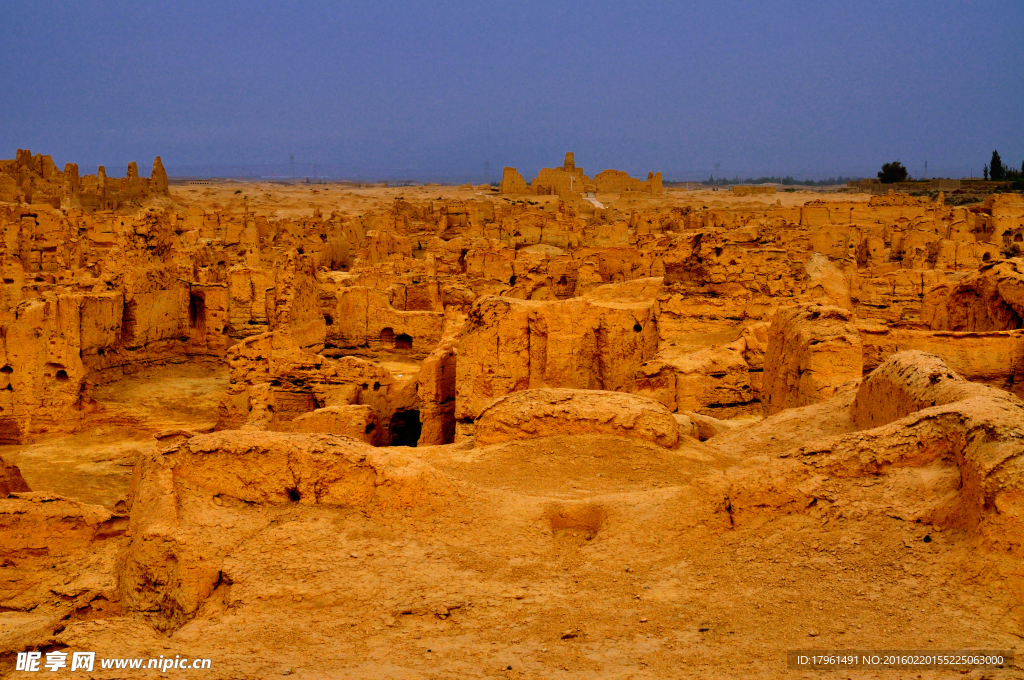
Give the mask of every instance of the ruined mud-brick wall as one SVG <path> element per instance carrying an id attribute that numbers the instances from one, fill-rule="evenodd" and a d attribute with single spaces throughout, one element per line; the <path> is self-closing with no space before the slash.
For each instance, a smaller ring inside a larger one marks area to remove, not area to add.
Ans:
<path id="1" fill-rule="evenodd" d="M 421 214 L 407 220 L 388 219 L 407 235 L 376 233 L 365 259 L 378 263 L 386 260 L 425 259 L 436 273 L 487 278 L 486 282 L 474 281 L 474 289 L 533 299 L 560 299 L 586 291 L 586 285 L 663 274 L 663 254 L 670 246 L 660 237 L 691 230 L 726 229 L 722 255 L 711 256 L 692 276 L 701 281 L 709 300 L 730 297 L 712 287 L 728 286 L 736 294 L 784 298 L 799 290 L 799 270 L 815 251 L 831 258 L 846 280 L 847 296 L 883 321 L 914 324 L 920 316 L 922 289 L 1000 255 L 997 245 L 985 240 L 985 220 L 964 209 L 880 196 L 880 204 L 811 202 L 799 208 L 686 209 L 637 211 L 627 216 L 585 214 L 568 201 L 550 210 L 497 203 L 487 211 L 467 202 L 431 208 L 438 217 L 436 234 L 425 238 L 414 233 L 416 227 L 425 228 L 431 217 Z M 529 252 L 528 245 L 556 247 L 571 253 Z M 546 275 L 553 264 L 565 270 L 552 277 Z M 509 291 L 497 290 L 496 281 L 509 282 Z M 769 304 L 759 317 L 768 317 L 775 306 Z M 886 294 L 895 296 L 895 304 L 882 300 Z M 570 263 L 566 268 L 559 261 L 563 254 Z M 657 237 L 653 242 L 643 242 L 644 235 Z"/>
<path id="2" fill-rule="evenodd" d="M 503 176 L 499 186 L 499 192 L 502 194 L 525 195 L 534 193 L 530 186 L 518 171 L 512 167 L 505 167 L 503 171 Z"/>
<path id="3" fill-rule="evenodd" d="M 591 184 L 591 179 L 585 175 L 581 168 L 566 168 L 542 168 L 531 184 L 534 193 L 541 195 L 549 195 L 568 196 L 579 193 L 585 190 L 587 184 Z"/>
<path id="4" fill-rule="evenodd" d="M 481 300 L 472 308 L 458 350 L 456 419 L 474 419 L 495 398 L 520 390 L 538 387 L 570 387 L 578 389 L 631 390 L 634 376 L 641 363 L 654 354 L 657 347 L 657 325 L 654 319 L 654 300 L 612 303 L 582 298 L 552 303 L 525 301 L 510 298 L 488 297 Z"/>
<path id="5" fill-rule="evenodd" d="M 466 422 L 484 405 L 483 400 L 532 386 L 602 388 L 648 395 L 673 410 L 727 415 L 757 408 L 765 390 L 763 379 L 769 323 L 780 308 L 819 300 L 855 313 L 860 321 L 889 324 L 887 332 L 958 329 L 956 332 L 982 333 L 981 319 L 1000 319 L 999 333 L 1012 331 L 1015 317 L 1005 311 L 1016 274 L 997 285 L 972 284 L 968 275 L 988 262 L 1003 262 L 1024 214 L 1012 199 L 997 198 L 971 210 L 884 196 L 878 204 L 810 202 L 797 207 L 747 205 L 735 209 L 628 202 L 629 209 L 595 209 L 589 203 L 567 200 L 542 206 L 514 200 L 395 201 L 358 215 L 316 213 L 301 218 L 269 219 L 244 211 L 146 209 L 133 214 L 9 205 L 0 209 L 2 237 L 0 318 L 7 333 L 6 409 L 0 420 L 13 439 L 56 420 L 55 414 L 88 407 L 90 386 L 148 363 L 224 355 L 233 344 L 246 362 L 260 363 L 267 342 L 286 346 L 300 358 L 280 363 L 279 375 L 235 372 L 223 422 L 248 427 L 303 428 L 328 427 L 375 441 L 412 440 L 418 411 L 425 444 L 450 440 L 456 416 Z M 332 363 L 356 351 L 426 359 L 419 378 L 387 371 L 371 361 L 350 375 Z M 978 300 L 966 322 L 929 320 L 932 299 Z M 862 343 L 864 356 L 932 337 Z M 470 315 L 464 332 L 453 331 L 452 315 Z M 1003 364 L 964 369 L 995 375 Z"/>
<path id="6" fill-rule="evenodd" d="M 859 315 L 888 323 L 920 325 L 925 291 L 941 283 L 952 281 L 986 263 L 1014 255 L 1013 245 L 1024 221 L 1024 205 L 1018 195 L 994 196 L 986 205 L 967 208 L 947 206 L 903 196 L 880 196 L 865 202 L 812 201 L 798 208 L 768 207 L 762 210 L 716 208 L 696 212 L 693 217 L 702 219 L 704 228 L 732 229 L 725 238 L 747 249 L 776 246 L 785 249 L 792 260 L 807 261 L 813 252 L 827 256 L 843 274 L 851 301 Z"/>
<path id="7" fill-rule="evenodd" d="M 304 349 L 296 341 L 288 326 L 274 331 L 249 338 L 229 348 L 227 358 L 231 370 L 229 390 L 221 402 L 217 428 L 286 431 L 304 431 L 307 424 L 317 423 L 318 431 L 346 434 L 379 445 L 414 445 L 420 436 L 419 403 L 416 372 L 397 374 L 372 361 L 350 356 L 333 359 L 317 353 L 317 345 Z"/>
<path id="8" fill-rule="evenodd" d="M 921 325 L 927 291 L 958 279 L 988 258 L 1002 258 L 983 213 L 898 197 L 874 202 L 813 202 L 792 208 L 746 206 L 739 208 L 661 207 L 593 212 L 570 200 L 547 206 L 532 206 L 526 201 L 462 201 L 401 205 L 363 219 L 373 225 L 349 272 L 331 274 L 331 283 L 321 285 L 321 303 L 339 348 L 360 346 L 386 351 L 399 335 L 415 336 L 403 311 L 440 316 L 443 310 L 469 310 L 469 319 L 452 355 L 445 354 L 445 370 L 455 363 L 455 417 L 468 424 L 488 400 L 534 385 L 585 388 L 595 386 L 642 393 L 674 410 L 726 415 L 759 410 L 767 389 L 763 377 L 769 325 L 779 309 L 817 300 L 840 307 L 852 319 L 860 315 L 910 330 Z M 606 304 L 589 298 L 609 283 L 638 284 L 656 279 L 634 303 L 649 311 L 648 323 L 622 323 L 600 307 L 624 310 L 620 303 Z M 424 379 L 422 409 L 441 413 L 441 400 L 453 399 L 435 378 Z M 808 400 L 828 393 L 831 378 L 806 390 Z M 635 328 L 657 330 L 652 341 L 638 344 Z M 695 350 L 710 335 L 722 338 L 721 344 Z M 394 334 L 372 318 L 386 312 Z M 601 357 L 609 358 L 622 373 L 608 373 Z M 551 343 L 550 329 L 572 329 Z M 807 351 L 807 365 L 819 365 L 812 349 Z M 866 342 L 849 354 L 869 354 Z M 415 343 L 414 353 L 430 350 Z"/>
<path id="9" fill-rule="evenodd" d="M 0 307 L 0 333 L 3 337 L 4 406 L 0 420 L 9 440 L 17 440 L 34 431 L 74 426 L 75 414 L 89 406 L 91 385 L 120 374 L 131 366 L 192 354 L 216 354 L 228 345 L 222 333 L 227 294 L 216 286 L 216 277 L 196 276 L 196 262 L 212 256 L 208 253 L 176 251 L 172 214 L 151 210 L 132 217 L 56 210 L 45 206 L 0 207 L 0 228 L 4 236 L 0 254 L 4 274 Z"/>
<path id="10" fill-rule="evenodd" d="M 0 160 L 0 202 L 36 204 L 85 210 L 91 212 L 97 210 L 115 210 L 132 201 L 140 201 L 149 197 L 169 195 L 168 178 L 159 156 L 154 161 L 151 178 L 140 177 L 135 161 L 129 164 L 125 178 L 107 178 L 104 167 L 100 166 L 96 175 L 79 176 L 78 166 L 70 162 L 63 171 L 58 170 L 50 156 L 39 154 L 33 156 L 29 150 L 18 149 L 15 160 Z"/>
<path id="11" fill-rule="evenodd" d="M 733 323 L 745 319 L 768 320 L 778 306 L 788 304 L 807 292 L 809 282 L 804 260 L 808 253 L 777 246 L 771 233 L 759 229 L 743 228 L 729 231 L 715 230 L 701 231 L 691 236 L 674 238 L 664 257 L 664 285 L 659 297 L 662 323 L 667 332 L 704 326 L 708 329 L 723 320 Z"/>
<path id="12" fill-rule="evenodd" d="M 360 228 L 338 215 L 274 221 L 249 215 L 194 209 L 183 211 L 149 208 L 130 214 L 105 211 L 93 213 L 34 204 L 0 206 L 0 268 L 4 273 L 0 292 L 0 333 L 3 337 L 3 392 L 0 396 L 0 428 L 6 441 L 19 441 L 39 430 L 74 427 L 77 415 L 90 408 L 91 387 L 150 364 L 221 356 L 234 341 L 286 325 L 304 346 L 324 333 L 315 270 L 349 267 L 349 240 Z"/>
<path id="13" fill-rule="evenodd" d="M 895 353 L 911 350 L 922 351 L 939 356 L 959 373 L 968 379 L 1024 396 L 1024 331 L 1018 326 L 1013 330 L 966 331 L 926 330 L 890 327 L 862 322 L 858 328 L 862 342 L 864 374 L 871 371 Z"/>
<path id="14" fill-rule="evenodd" d="M 34 157 L 29 150 L 18 150 L 15 160 L 0 160 L 0 201 L 9 202 L 20 202 L 49 204 L 59 206 L 63 187 L 62 173 L 58 169 L 49 155 L 38 154 Z"/>
<path id="15" fill-rule="evenodd" d="M 744 196 L 768 194 L 772 194 L 776 193 L 776 188 L 768 186 L 733 186 L 732 189 L 733 194 L 737 196 Z"/>
<path id="16" fill-rule="evenodd" d="M 663 193 L 662 172 L 650 172 L 646 181 L 633 178 L 623 171 L 609 169 L 601 172 L 596 175 L 593 182 L 597 192 L 602 193 L 620 193 L 628 191 L 644 192 L 658 197 Z"/>
<path id="17" fill-rule="evenodd" d="M 657 399 L 674 410 L 733 409 L 756 403 L 762 396 L 765 339 L 754 332 L 716 350 L 673 350 L 675 340 L 708 333 L 737 333 L 733 329 L 752 322 L 768 323 L 778 309 L 815 298 L 841 305 L 850 312 L 910 329 L 921 326 L 927 292 L 951 283 L 988 259 L 1005 256 L 989 239 L 992 231 L 978 213 L 899 197 L 869 204 L 812 202 L 797 208 L 693 209 L 672 214 L 654 209 L 631 215 L 623 226 L 618 248 L 581 247 L 579 240 L 571 240 L 560 248 L 568 252 L 532 250 L 522 245 L 522 234 L 541 231 L 553 215 L 542 211 L 509 217 L 502 235 L 511 233 L 517 249 L 494 247 L 483 253 L 471 249 L 466 258 L 469 274 L 501 280 L 507 275 L 515 284 L 497 294 L 535 300 L 570 300 L 610 281 L 628 281 L 634 276 L 664 276 L 663 286 L 655 293 L 660 345 L 632 378 L 632 389 Z M 543 372 L 533 365 L 520 375 L 503 370 L 490 375 L 475 351 L 460 354 L 460 419 L 468 418 L 472 408 L 461 405 L 461 395 L 477 392 L 493 396 L 520 389 Z M 598 384 L 600 371 L 589 370 L 585 380 L 572 377 L 572 372 L 551 372 L 550 386 Z M 988 367 L 966 368 L 976 375 L 1000 373 L 1000 384 L 1013 384 L 1013 368 L 1008 358 Z M 474 319 L 485 310 L 483 295 L 478 297 L 481 307 L 470 315 L 471 334 L 489 335 Z M 567 265 L 565 276 L 543 281 L 536 275 Z M 594 219 L 578 216 L 584 235 L 596 226 Z M 523 295 L 523 275 L 534 275 L 533 286 Z M 496 346 L 516 356 L 515 342 Z M 526 319 L 515 326 L 532 328 Z M 516 366 L 511 357 L 501 365 Z M 929 337 L 913 341 L 929 344 Z"/>
<path id="18" fill-rule="evenodd" d="M 608 169 L 599 173 L 592 179 L 585 174 L 582 169 L 576 166 L 573 153 L 568 152 L 563 166 L 555 168 L 542 168 L 532 183 L 527 183 L 522 176 L 515 168 L 505 167 L 499 189 L 500 194 L 541 195 L 557 195 L 564 198 L 586 192 L 616 193 L 633 192 L 642 192 L 659 197 L 663 192 L 662 173 L 649 173 L 646 181 L 633 178 L 623 171 Z"/>
<path id="19" fill-rule="evenodd" d="M 363 347 L 376 351 L 399 351 L 421 359 L 430 353 L 441 338 L 444 322 L 445 283 L 436 276 L 407 274 L 380 281 L 380 275 L 355 275 L 333 272 L 321 277 L 319 292 L 321 309 L 327 324 L 326 343 L 330 348 L 349 349 Z"/>

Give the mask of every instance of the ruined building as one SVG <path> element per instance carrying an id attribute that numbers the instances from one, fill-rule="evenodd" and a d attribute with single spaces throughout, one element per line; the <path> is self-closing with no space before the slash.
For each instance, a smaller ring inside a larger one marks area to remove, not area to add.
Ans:
<path id="1" fill-rule="evenodd" d="M 592 179 L 576 166 L 573 152 L 567 152 L 563 166 L 558 168 L 542 168 L 536 179 L 528 184 L 517 170 L 511 167 L 505 167 L 499 190 L 502 194 L 556 195 L 564 197 L 582 193 L 608 193 L 641 192 L 655 196 L 662 195 L 662 180 L 661 173 L 649 173 L 646 182 L 628 176 L 625 172 L 610 169 L 600 172 Z"/>
<path id="2" fill-rule="evenodd" d="M 132 201 L 138 201 L 154 196 L 168 196 L 168 178 L 159 156 L 155 158 L 150 179 L 140 177 L 136 162 L 130 162 L 125 178 L 112 178 L 107 176 L 104 166 L 100 166 L 96 175 L 79 176 L 77 164 L 67 163 L 63 171 L 59 170 L 49 155 L 37 154 L 33 156 L 29 150 L 19 149 L 13 160 L 0 160 L 0 202 L 49 205 L 56 208 L 79 209 L 87 212 L 116 210 Z"/>

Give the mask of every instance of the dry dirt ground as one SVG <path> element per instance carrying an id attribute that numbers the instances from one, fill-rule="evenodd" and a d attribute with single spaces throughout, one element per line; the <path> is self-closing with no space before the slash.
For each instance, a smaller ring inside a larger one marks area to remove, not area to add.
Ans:
<path id="1" fill-rule="evenodd" d="M 140 455 L 156 448 L 155 434 L 168 429 L 211 429 L 215 423 L 217 404 L 227 385 L 227 368 L 211 364 L 204 365 L 184 363 L 150 368 L 95 389 L 96 410 L 84 416 L 81 428 L 75 433 L 44 436 L 31 444 L 4 446 L 2 455 L 5 460 L 18 466 L 30 488 L 112 508 L 126 497 L 132 468 Z"/>
<path id="2" fill-rule="evenodd" d="M 978 551 L 967 536 L 839 504 L 733 526 L 722 506 L 720 473 L 741 462 L 730 442 L 743 439 L 740 429 L 718 444 L 690 442 L 677 450 L 603 435 L 546 438 L 473 448 L 463 444 L 407 450 L 452 478 L 455 490 L 441 511 L 425 516 L 291 505 L 266 506 L 265 526 L 235 547 L 223 566 L 223 581 L 192 621 L 170 634 L 158 633 L 139 618 L 76 612 L 57 629 L 50 648 L 89 649 L 107 657 L 208 656 L 214 665 L 203 677 L 508 678 L 820 677 L 785 670 L 786 649 L 858 649 L 1015 648 L 1021 636 L 1020 585 L 1010 559 Z M 177 425 L 202 424 L 201 416 L 188 423 L 185 402 L 209 389 L 207 382 L 179 374 L 157 393 L 144 389 L 148 378 L 131 381 L 112 393 L 147 395 L 152 423 L 160 412 Z M 812 413 L 804 429 L 791 428 L 794 440 L 836 433 L 844 427 L 834 412 Z M 245 522 L 245 503 L 225 501 L 211 521 L 227 530 Z M 833 677 L 950 677 L 947 673 L 858 672 Z M 1020 677 L 1012 671 L 973 672 L 968 677 Z M 121 672 L 95 677 L 147 677 Z"/>
<path id="3" fill-rule="evenodd" d="M 325 216 L 340 206 L 353 212 L 370 209 L 398 198 L 414 201 L 439 200 L 443 201 L 479 199 L 485 197 L 511 202 L 523 201 L 538 205 L 558 204 L 559 196 L 502 197 L 498 193 L 475 186 L 456 187 L 435 185 L 400 187 L 367 186 L 361 187 L 333 184 L 294 184 L 228 181 L 212 186 L 174 186 L 168 203 L 180 206 L 198 205 L 208 210 L 248 210 L 254 214 L 275 218 L 308 216 L 313 210 L 320 209 Z M 779 204 L 785 207 L 800 206 L 810 200 L 867 202 L 871 197 L 865 194 L 832 193 L 811 189 L 765 195 L 733 196 L 731 191 L 667 189 L 659 200 L 644 202 L 644 207 L 652 207 L 660 203 L 670 204 L 683 200 L 690 202 L 699 201 L 706 207 L 762 207 Z M 606 205 L 617 204 L 618 194 L 597 194 L 597 199 Z"/>

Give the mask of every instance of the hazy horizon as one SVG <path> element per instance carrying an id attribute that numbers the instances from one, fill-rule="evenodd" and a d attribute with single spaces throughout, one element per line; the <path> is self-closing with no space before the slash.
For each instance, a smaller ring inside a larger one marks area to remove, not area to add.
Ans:
<path id="1" fill-rule="evenodd" d="M 523 3 L 509 7 L 411 2 L 305 3 L 301 5 L 183 2 L 157 8 L 117 2 L 61 5 L 24 3 L 0 5 L 0 62 L 6 102 L 0 114 L 0 157 L 12 158 L 18 147 L 51 155 L 59 165 L 75 161 L 84 170 L 103 164 L 111 176 L 123 176 L 128 161 L 137 161 L 144 175 L 158 154 L 171 175 L 287 174 L 294 154 L 296 174 L 358 179 L 499 179 L 504 166 L 514 166 L 529 180 L 543 167 L 557 166 L 570 149 L 588 175 L 613 167 L 639 177 L 660 170 L 666 180 L 700 181 L 710 176 L 792 176 L 799 179 L 874 175 L 883 162 L 900 159 L 914 177 L 927 176 L 980 176 L 994 148 L 1012 168 L 1024 160 L 1024 41 L 1020 40 L 1024 3 L 906 5 L 866 2 L 850 6 L 645 3 Z"/>

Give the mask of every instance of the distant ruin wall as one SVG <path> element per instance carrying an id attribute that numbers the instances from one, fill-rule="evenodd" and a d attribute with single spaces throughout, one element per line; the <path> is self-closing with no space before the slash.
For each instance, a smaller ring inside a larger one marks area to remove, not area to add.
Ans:
<path id="1" fill-rule="evenodd" d="M 503 194 L 533 194 L 532 189 L 519 172 L 514 167 L 504 167 L 503 177 L 499 185 L 499 191 Z M 0 187 L 1 192 L 3 187 Z"/>
<path id="2" fill-rule="evenodd" d="M 131 201 L 150 197 L 169 195 L 168 178 L 159 156 L 154 160 L 151 178 L 139 177 L 136 163 L 130 163 L 125 178 L 108 178 L 102 165 L 95 175 L 79 176 L 77 164 L 67 163 L 63 172 L 58 169 L 49 155 L 37 154 L 33 156 L 29 150 L 18 149 L 15 159 L 0 160 L 0 201 L 13 203 L 42 204 L 65 209 L 79 209 L 89 212 L 100 210 L 114 210 Z"/>
<path id="3" fill-rule="evenodd" d="M 594 182 L 598 193 L 620 193 L 626 191 L 636 191 L 645 192 L 655 195 L 660 195 L 663 189 L 661 173 L 649 173 L 646 182 L 633 178 L 623 171 L 609 169 L 595 175 Z"/>
<path id="4" fill-rule="evenodd" d="M 747 186 L 742 185 L 738 186 L 733 186 L 732 189 L 733 194 L 737 196 L 744 196 L 760 194 L 772 194 L 776 193 L 776 188 L 769 186 Z"/>
<path id="5" fill-rule="evenodd" d="M 511 194 L 559 195 L 563 197 L 588 191 L 595 191 L 599 193 L 621 193 L 632 191 L 658 195 L 663 193 L 662 173 L 649 172 L 646 181 L 634 178 L 622 171 L 609 169 L 601 172 L 592 179 L 585 174 L 582 169 L 576 166 L 573 153 L 569 152 L 562 167 L 552 168 L 542 168 L 534 181 L 528 184 L 515 168 L 506 167 L 499 188 L 501 194 Z"/>

